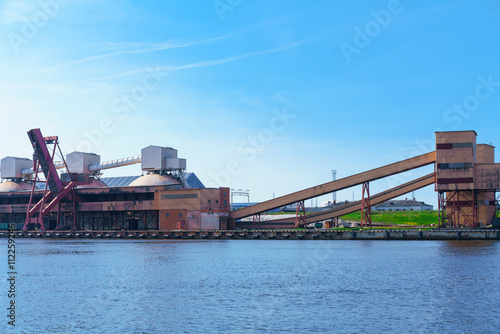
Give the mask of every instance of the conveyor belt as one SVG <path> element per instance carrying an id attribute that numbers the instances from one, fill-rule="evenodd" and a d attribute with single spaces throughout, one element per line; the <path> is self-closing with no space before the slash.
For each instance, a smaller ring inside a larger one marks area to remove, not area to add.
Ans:
<path id="1" fill-rule="evenodd" d="M 433 184 L 435 179 L 435 174 L 432 173 L 425 176 L 374 195 L 370 197 L 370 204 L 371 206 L 379 204 L 389 200 L 411 192 Z M 309 223 L 330 219 L 338 217 L 361 210 L 361 201 L 352 202 L 340 207 L 334 209 L 311 214 L 306 216 L 306 222 Z M 285 218 L 283 219 L 271 220 L 265 222 L 270 224 L 277 223 L 294 222 L 296 218 Z"/>
<path id="2" fill-rule="evenodd" d="M 398 162 L 374 169 L 347 177 L 293 193 L 237 210 L 230 213 L 230 218 L 234 219 L 238 219 L 258 214 L 288 205 L 354 186 L 367 182 L 376 180 L 396 174 L 435 163 L 436 158 L 435 151 Z"/>

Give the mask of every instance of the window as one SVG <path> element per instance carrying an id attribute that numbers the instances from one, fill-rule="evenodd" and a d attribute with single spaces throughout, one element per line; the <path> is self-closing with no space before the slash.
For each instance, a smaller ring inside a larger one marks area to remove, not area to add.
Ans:
<path id="1" fill-rule="evenodd" d="M 179 217 L 183 217 L 183 214 L 181 213 L 179 213 Z"/>
<path id="2" fill-rule="evenodd" d="M 464 143 L 453 143 L 452 146 L 454 148 L 470 148 L 474 147 L 474 146 L 472 142 L 468 142 Z"/>
<path id="3" fill-rule="evenodd" d="M 211 200 L 208 200 L 208 203 L 211 203 Z"/>
<path id="4" fill-rule="evenodd" d="M 224 198 L 226 196 L 226 192 L 224 192 L 223 194 Z"/>
<path id="5" fill-rule="evenodd" d="M 227 202 L 224 198 L 224 207 L 227 207 Z"/>
<path id="6" fill-rule="evenodd" d="M 170 217 L 170 214 L 168 213 L 166 213 L 166 217 Z"/>
<path id="7" fill-rule="evenodd" d="M 219 203 L 219 201 L 217 200 L 215 200 L 215 203 Z"/>
<path id="8" fill-rule="evenodd" d="M 437 165 L 438 169 L 462 169 L 471 168 L 473 167 L 473 163 L 438 163 Z"/>

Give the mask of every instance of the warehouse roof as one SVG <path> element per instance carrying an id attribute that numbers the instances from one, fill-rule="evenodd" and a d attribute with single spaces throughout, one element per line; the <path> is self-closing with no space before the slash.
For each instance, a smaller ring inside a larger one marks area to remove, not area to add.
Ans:
<path id="1" fill-rule="evenodd" d="M 392 200 L 390 201 L 384 202 L 373 206 L 382 207 L 406 207 L 425 206 L 432 206 L 423 202 L 411 200 Z"/>

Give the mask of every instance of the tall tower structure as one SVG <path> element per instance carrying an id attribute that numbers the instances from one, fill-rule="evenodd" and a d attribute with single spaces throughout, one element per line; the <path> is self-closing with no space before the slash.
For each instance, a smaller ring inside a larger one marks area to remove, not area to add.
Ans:
<path id="1" fill-rule="evenodd" d="M 450 132 L 436 132 L 436 191 L 438 191 L 438 202 L 440 217 L 440 224 L 445 222 L 455 227 L 462 226 L 475 227 L 480 223 L 486 225 L 490 224 L 495 214 L 495 191 L 500 188 L 500 164 L 494 164 L 494 146 L 476 143 L 476 131 L 452 131 Z"/>
<path id="2" fill-rule="evenodd" d="M 335 181 L 336 180 L 336 176 L 337 172 L 336 170 L 331 170 L 332 174 L 332 181 Z M 333 204 L 336 204 L 336 192 L 333 192 L 332 195 Z"/>

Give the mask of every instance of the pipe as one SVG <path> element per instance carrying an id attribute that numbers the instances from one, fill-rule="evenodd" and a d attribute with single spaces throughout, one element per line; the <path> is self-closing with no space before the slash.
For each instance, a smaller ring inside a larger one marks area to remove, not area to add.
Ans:
<path id="1" fill-rule="evenodd" d="M 113 168 L 130 165 L 142 162 L 140 154 L 139 156 L 130 157 L 106 162 L 98 164 L 90 165 L 89 167 L 89 171 L 96 171 Z M 21 170 L 22 175 L 29 175 L 34 173 L 33 168 L 29 168 Z M 59 162 L 54 162 L 55 168 L 58 169 L 64 168 L 65 166 L 63 161 L 57 161 Z"/>
<path id="2" fill-rule="evenodd" d="M 90 172 L 91 171 L 96 171 L 113 168 L 130 165 L 138 163 L 142 162 L 141 161 L 141 157 L 140 155 L 138 156 L 130 157 L 106 162 L 98 164 L 91 165 L 88 167 Z"/>
<path id="3" fill-rule="evenodd" d="M 21 172 L 22 175 L 29 175 L 34 173 L 34 172 L 33 168 L 29 168 L 25 169 L 22 169 Z M 64 162 L 62 161 L 57 161 L 59 162 L 54 162 L 54 165 L 56 169 L 60 169 L 65 167 Z"/>

